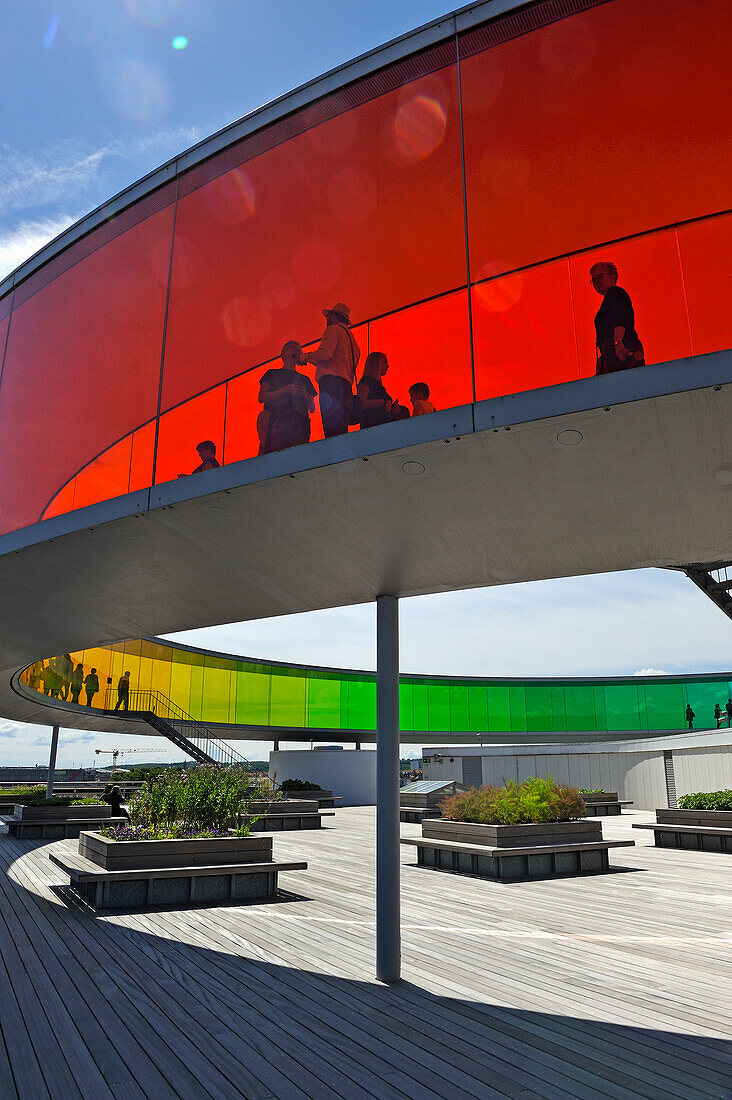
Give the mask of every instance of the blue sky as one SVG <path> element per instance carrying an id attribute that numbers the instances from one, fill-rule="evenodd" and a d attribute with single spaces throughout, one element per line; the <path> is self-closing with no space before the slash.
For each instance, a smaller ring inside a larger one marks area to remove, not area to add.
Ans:
<path id="1" fill-rule="evenodd" d="M 450 5 L 429 0 L 378 0 L 366 6 L 324 0 L 92 0 L 5 4 L 0 31 L 0 91 L 4 107 L 0 129 L 0 276 L 7 273 L 73 221 L 178 152 L 278 95 L 377 45 L 445 13 Z M 647 669 L 675 673 L 732 668 L 732 624 L 683 575 L 647 569 L 638 573 L 554 581 L 407 600 L 402 603 L 402 665 L 405 671 L 483 675 L 559 675 L 628 674 Z M 266 658 L 374 668 L 374 608 L 358 607 L 178 635 L 191 643 Z M 38 763 L 47 759 L 48 730 L 0 721 L 0 763 Z M 94 748 L 149 745 L 151 758 L 163 742 L 63 731 L 58 763 L 91 763 Z M 247 742 L 244 750 L 259 756 L 266 746 Z M 187 37 L 185 48 L 173 49 L 174 38 Z"/>

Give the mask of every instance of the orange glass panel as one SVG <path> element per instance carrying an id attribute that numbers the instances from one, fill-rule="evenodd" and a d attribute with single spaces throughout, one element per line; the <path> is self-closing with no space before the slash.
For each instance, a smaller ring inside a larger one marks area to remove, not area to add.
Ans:
<path id="1" fill-rule="evenodd" d="M 732 348 L 732 214 L 680 228 L 678 232 L 683 274 L 689 311 L 694 355 Z"/>
<path id="2" fill-rule="evenodd" d="M 4 445 L 0 454 L 0 531 L 8 531 L 37 521 L 55 493 L 106 450 L 157 413 L 168 254 L 172 229 L 172 205 L 159 207 L 165 196 L 172 200 L 172 188 L 144 202 L 136 211 L 137 222 L 109 240 L 109 224 L 89 236 L 105 243 L 93 250 L 89 238 L 72 247 L 48 268 L 35 274 L 16 291 L 0 390 L 0 425 Z M 128 491 L 129 461 L 112 472 L 105 465 L 95 488 L 91 473 L 83 495 L 86 503 Z M 144 217 L 154 200 L 155 212 Z"/>
<path id="3" fill-rule="evenodd" d="M 729 0 L 710 0 L 689 6 L 676 0 L 613 0 L 489 48 L 487 30 L 472 31 L 460 42 L 471 279 L 479 278 L 482 271 L 498 272 L 728 208 L 732 158 L 728 41 L 723 31 L 729 20 Z"/>
<path id="4" fill-rule="evenodd" d="M 213 441 L 216 447 L 216 456 L 219 461 L 223 450 L 226 386 L 220 386 L 166 413 L 160 419 L 155 484 L 172 480 L 183 474 L 191 474 L 201 462 L 195 446 L 204 441 Z"/>
<path id="5" fill-rule="evenodd" d="M 128 492 L 132 444 L 132 436 L 127 436 L 95 460 L 77 475 L 74 508 L 78 508 Z"/>
<path id="6" fill-rule="evenodd" d="M 558 262 L 499 278 L 473 287 L 472 293 L 476 396 L 480 400 L 567 381 L 579 377 L 572 314 L 568 261 Z"/>
<path id="7" fill-rule="evenodd" d="M 188 177 L 182 178 L 177 216 L 161 407 L 166 409 L 208 386 L 275 358 L 287 338 L 311 343 L 323 329 L 322 309 L 343 300 L 359 322 L 466 283 L 456 68 L 454 63 L 327 119 L 328 101 L 316 112 L 323 121 L 256 155 L 245 142 L 236 153 L 240 163 L 213 179 L 218 166 L 231 166 L 235 154 L 228 150 L 205 167 L 206 181 L 187 192 Z M 194 171 L 193 181 L 205 180 L 202 170 Z"/>
<path id="8" fill-rule="evenodd" d="M 581 376 L 594 375 L 596 367 L 594 318 L 602 300 L 589 283 L 589 268 L 596 262 L 607 260 L 614 262 L 619 272 L 618 283 L 630 294 L 635 314 L 635 326 L 644 347 L 646 363 L 658 363 L 689 355 L 691 351 L 688 318 L 684 296 L 675 231 L 665 231 L 590 252 L 573 258 L 570 263 Z"/>
<path id="9" fill-rule="evenodd" d="M 387 355 L 390 368 L 383 382 L 389 394 L 412 412 L 408 388 L 416 382 L 426 382 L 430 391 L 430 400 L 438 410 L 471 402 L 472 396 L 467 291 L 461 291 L 399 312 L 371 323 L 369 327 L 369 347 L 371 351 L 384 351 Z M 360 364 L 359 377 L 363 366 L 364 353 Z"/>
<path id="10" fill-rule="evenodd" d="M 271 366 L 277 367 L 279 360 L 241 375 L 227 384 L 226 418 L 224 460 L 229 463 L 248 458 L 258 454 L 260 442 L 257 430 L 257 419 L 263 408 L 258 402 L 261 375 Z"/>

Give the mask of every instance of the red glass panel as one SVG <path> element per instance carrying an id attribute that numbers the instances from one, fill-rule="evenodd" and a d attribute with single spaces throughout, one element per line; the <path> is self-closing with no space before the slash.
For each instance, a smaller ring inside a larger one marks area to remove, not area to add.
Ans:
<path id="1" fill-rule="evenodd" d="M 412 412 L 408 388 L 417 382 L 426 382 L 430 391 L 430 400 L 437 410 L 472 402 L 467 291 L 462 291 L 399 312 L 371 323 L 369 327 L 369 350 L 386 352 L 390 368 L 384 382 L 387 392 Z M 364 349 L 359 370 L 360 376 L 365 354 Z"/>
<path id="2" fill-rule="evenodd" d="M 277 361 L 242 375 L 227 384 L 226 419 L 224 457 L 226 464 L 258 455 L 260 442 L 257 430 L 257 419 L 263 407 L 258 402 L 261 375 L 270 367 L 279 365 Z"/>
<path id="3" fill-rule="evenodd" d="M 732 214 L 722 218 L 712 219 L 681 228 L 678 232 L 678 238 L 685 286 L 690 318 L 694 354 L 701 354 L 732 347 L 732 220 Z"/>
<path id="4" fill-rule="evenodd" d="M 294 136 L 186 194 L 183 180 L 178 206 L 163 384 L 163 409 L 211 385 L 275 358 L 286 339 L 313 342 L 323 329 L 322 309 L 343 300 L 359 322 L 466 283 L 456 73 L 454 64 L 377 97 Z M 217 162 L 231 164 L 228 151 Z"/>
<path id="5" fill-rule="evenodd" d="M 558 262 L 503 277 L 472 287 L 474 352 L 477 400 L 481 400 L 567 381 L 578 377 L 577 353 L 574 332 L 568 262 Z"/>
<path id="6" fill-rule="evenodd" d="M 7 531 L 35 522 L 56 493 L 99 455 L 157 413 L 168 254 L 172 229 L 171 205 L 129 228 L 92 252 L 88 240 L 78 247 L 83 258 L 73 263 L 74 248 L 65 257 L 66 268 L 49 282 L 47 270 L 32 276 L 22 288 L 25 300 L 13 310 L 0 389 L 0 423 L 4 442 L 0 459 L 0 530 Z M 90 471 L 83 495 L 86 503 L 128 491 L 129 461 L 112 471 L 100 466 L 96 488 Z M 152 472 L 149 466 L 145 480 L 148 485 Z"/>
<path id="7" fill-rule="evenodd" d="M 76 479 L 74 478 L 55 496 L 44 511 L 41 518 L 45 519 L 72 511 L 74 507 L 74 499 L 75 495 Z"/>
<path id="8" fill-rule="evenodd" d="M 491 271 L 512 270 L 543 259 L 728 208 L 732 160 L 728 41 L 723 31 L 729 20 L 729 0 L 710 0 L 690 6 L 675 0 L 614 0 L 472 55 L 464 56 L 481 44 L 481 31 L 472 32 L 461 43 L 461 85 L 463 97 L 467 197 L 472 278 L 477 279 L 488 264 Z"/>
<path id="9" fill-rule="evenodd" d="M 688 320 L 675 235 L 675 231 L 666 231 L 593 251 L 574 258 L 570 263 L 581 376 L 594 375 L 596 366 L 594 317 L 602 301 L 589 283 L 589 269 L 595 262 L 612 261 L 618 269 L 618 284 L 630 294 L 635 314 L 636 330 L 643 344 L 647 363 L 658 363 L 689 355 L 691 351 Z"/>
<path id="10" fill-rule="evenodd" d="M 129 492 L 136 492 L 150 485 L 155 442 L 156 422 L 153 421 L 134 432 L 132 438 L 132 449 L 130 469 Z"/>
<path id="11" fill-rule="evenodd" d="M 162 415 L 160 419 L 155 478 L 155 484 L 175 479 L 182 474 L 189 474 L 202 462 L 195 448 L 202 441 L 213 441 L 216 447 L 216 457 L 220 462 L 223 451 L 223 441 L 225 414 L 226 386 L 219 386 L 196 398 L 189 401 Z"/>

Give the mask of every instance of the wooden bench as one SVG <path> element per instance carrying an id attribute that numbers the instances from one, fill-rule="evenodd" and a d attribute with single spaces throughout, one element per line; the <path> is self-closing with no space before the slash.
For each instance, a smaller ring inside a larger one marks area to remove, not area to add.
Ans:
<path id="1" fill-rule="evenodd" d="M 615 800 L 593 802 L 591 803 L 586 801 L 586 817 L 591 817 L 612 816 L 621 814 L 622 806 L 633 805 L 632 800 Z"/>
<path id="2" fill-rule="evenodd" d="M 335 816 L 333 811 L 320 812 L 311 813 L 282 813 L 266 814 L 250 824 L 250 832 L 316 829 L 322 827 L 322 818 L 326 816 Z M 242 820 L 246 822 L 247 818 L 243 816 Z"/>
<path id="3" fill-rule="evenodd" d="M 441 809 L 437 806 L 428 806 L 424 807 L 404 806 L 400 805 L 399 812 L 399 818 L 401 822 L 421 824 L 424 819 L 441 818 Z"/>
<path id="4" fill-rule="evenodd" d="M 631 826 L 635 829 L 654 830 L 654 842 L 656 847 L 714 852 L 732 853 L 732 826 L 698 825 L 687 825 L 670 822 L 669 823 L 658 822 L 645 824 L 636 823 Z"/>
<path id="5" fill-rule="evenodd" d="M 440 841 L 424 839 L 402 839 L 401 843 L 416 846 L 418 865 L 435 869 L 505 881 L 514 881 L 609 871 L 608 849 L 634 846 L 634 841 L 606 841 L 602 840 L 544 846 L 517 847 L 513 848 Z"/>
<path id="6" fill-rule="evenodd" d="M 62 852 L 49 852 L 49 859 L 69 875 L 72 888 L 95 909 L 120 909 L 170 905 L 202 905 L 217 901 L 252 901 L 276 897 L 278 888 L 278 872 L 285 870 L 304 870 L 309 865 L 303 861 L 280 863 L 273 862 L 224 864 L 204 866 L 132 869 L 108 871 L 76 852 L 67 849 Z"/>
<path id="7" fill-rule="evenodd" d="M 35 818 L 26 816 L 19 818 L 12 815 L 0 815 L 0 820 L 8 826 L 8 834 L 19 840 L 40 839 L 55 839 L 78 838 L 81 831 L 114 825 L 124 824 L 128 819 L 124 817 L 90 818 Z"/>

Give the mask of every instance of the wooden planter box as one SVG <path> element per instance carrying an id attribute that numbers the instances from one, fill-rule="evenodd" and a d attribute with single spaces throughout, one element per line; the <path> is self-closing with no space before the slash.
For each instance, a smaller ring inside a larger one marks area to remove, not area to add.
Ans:
<path id="1" fill-rule="evenodd" d="M 657 824 L 633 824 L 634 828 L 648 829 L 654 831 L 654 842 L 656 847 L 728 853 L 732 853 L 732 811 L 669 809 L 658 808 L 656 812 Z"/>
<path id="2" fill-rule="evenodd" d="M 616 816 L 621 814 L 622 806 L 632 804 L 628 802 L 620 802 L 617 792 L 599 792 L 580 796 L 586 804 L 586 817 Z"/>
<path id="3" fill-rule="evenodd" d="M 582 820 L 560 823 L 501 826 L 467 823 L 433 818 L 422 822 L 422 839 L 401 841 L 417 847 L 418 865 L 436 869 L 506 881 L 514 881 L 609 871 L 608 850 L 612 847 L 634 846 L 632 841 L 605 841 L 602 837 L 602 822 L 593 820 Z"/>
<path id="4" fill-rule="evenodd" d="M 15 805 L 14 818 L 26 820 L 54 822 L 54 821 L 95 820 L 104 821 L 112 816 L 112 807 L 108 804 L 101 805 L 57 806 L 40 806 L 20 804 Z"/>
<path id="5" fill-rule="evenodd" d="M 335 800 L 332 790 L 320 789 L 314 790 L 303 790 L 283 791 L 282 793 L 287 801 L 308 800 L 315 800 L 321 808 L 333 808 Z"/>
<path id="6" fill-rule="evenodd" d="M 94 832 L 85 832 L 80 835 L 78 852 L 51 852 L 48 858 L 69 874 L 72 887 L 94 908 L 140 909 L 152 906 L 206 905 L 217 901 L 259 901 L 277 897 L 279 871 L 308 868 L 305 862 L 275 863 L 272 858 L 272 839 L 268 837 L 236 837 L 143 841 L 113 841 Z"/>
<path id="7" fill-rule="evenodd" d="M 10 835 L 18 839 L 57 839 L 78 837 L 82 831 L 95 823 L 103 823 L 123 820 L 112 817 L 112 807 L 106 804 L 102 806 L 55 806 L 43 807 L 21 804 L 15 804 L 13 816 L 4 816 Z"/>
<path id="8" fill-rule="evenodd" d="M 272 801 L 262 800 L 254 800 L 248 808 L 248 814 L 253 816 L 259 813 L 280 815 L 285 814 L 308 814 L 317 813 L 319 808 L 316 800 L 292 799 L 288 798 L 287 800 L 276 800 Z"/>
<path id="9" fill-rule="evenodd" d="M 109 871 L 137 869 L 187 867 L 198 864 L 207 866 L 251 862 L 260 862 L 272 859 L 272 837 L 243 837 L 229 836 L 214 838 L 154 840 L 148 841 L 114 841 L 96 832 L 82 832 L 79 838 L 79 854 L 99 866 Z"/>
<path id="10" fill-rule="evenodd" d="M 422 836 L 426 838 L 508 848 L 538 846 L 549 844 L 571 844 L 602 839 L 602 823 L 598 821 L 578 820 L 561 823 L 527 824 L 510 826 L 477 824 L 441 819 L 423 821 Z"/>

